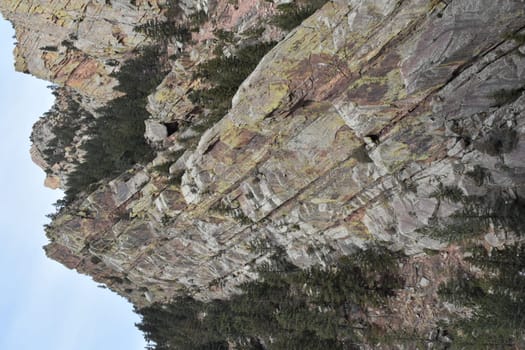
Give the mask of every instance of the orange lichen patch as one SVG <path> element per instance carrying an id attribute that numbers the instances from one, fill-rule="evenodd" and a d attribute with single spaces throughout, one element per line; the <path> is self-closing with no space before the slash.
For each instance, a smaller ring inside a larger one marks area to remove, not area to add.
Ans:
<path id="1" fill-rule="evenodd" d="M 288 73 L 288 77 L 294 81 L 296 85 L 291 88 L 295 90 L 306 81 L 310 81 L 312 86 L 308 93 L 308 99 L 313 100 L 319 100 L 326 99 L 326 97 L 342 91 L 346 87 L 355 79 L 350 72 L 346 63 L 335 56 L 326 54 L 313 54 L 295 65 Z"/>
<path id="2" fill-rule="evenodd" d="M 316 90 L 315 97 L 318 100 L 325 100 L 329 99 L 334 96 L 341 94 L 350 84 L 353 81 L 357 78 L 357 75 L 353 74 L 344 67 L 338 66 L 333 66 L 332 69 L 337 70 L 337 74 L 335 74 L 328 79 L 325 80 L 323 86 L 318 86 Z"/>
<path id="3" fill-rule="evenodd" d="M 78 87 L 82 85 L 85 81 L 93 77 L 98 71 L 99 65 L 97 61 L 92 59 L 85 59 L 72 71 L 67 80 L 66 85 L 73 87 Z"/>
<path id="4" fill-rule="evenodd" d="M 56 176 L 49 175 L 45 178 L 44 185 L 46 187 L 52 189 L 58 189 L 60 186 L 60 178 Z"/>
<path id="5" fill-rule="evenodd" d="M 68 51 L 65 55 L 60 55 L 56 52 L 45 52 L 41 55 L 45 66 L 53 76 L 53 81 L 62 83 L 66 81 L 70 75 L 85 58 L 81 53 L 73 52 Z"/>
<path id="6" fill-rule="evenodd" d="M 342 83 L 348 86 L 351 76 L 346 63 L 340 61 L 334 56 L 328 56 L 330 57 L 329 61 L 323 62 L 322 61 L 315 65 L 316 69 L 315 82 L 316 88 L 315 95 L 317 100 L 324 99 L 328 92 L 337 91 L 343 91 L 342 87 L 338 89 L 334 89 L 334 86 L 340 85 Z"/>
<path id="7" fill-rule="evenodd" d="M 347 223 L 356 222 L 360 222 L 364 219 L 366 212 L 366 208 L 361 208 L 351 213 L 351 214 L 342 220 Z"/>

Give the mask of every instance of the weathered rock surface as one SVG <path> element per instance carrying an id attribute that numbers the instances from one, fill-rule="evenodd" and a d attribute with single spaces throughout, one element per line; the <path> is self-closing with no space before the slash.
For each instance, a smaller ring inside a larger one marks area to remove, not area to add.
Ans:
<path id="1" fill-rule="evenodd" d="M 184 171 L 179 185 L 157 171 L 155 167 L 170 158 L 161 152 L 151 164 L 137 166 L 74 203 L 56 218 L 47 233 L 51 241 L 45 248 L 50 257 L 105 284 L 137 305 L 166 300 L 186 290 L 203 299 L 228 296 L 242 280 L 255 277 L 254 266 L 265 260 L 269 246 L 282 245 L 293 262 L 300 266 L 323 263 L 373 241 L 385 242 L 392 248 L 418 255 L 424 248 L 439 249 L 445 245 L 418 232 L 436 218 L 449 217 L 462 205 L 435 197 L 440 186 L 457 185 L 467 194 L 481 195 L 497 189 L 512 197 L 525 197 L 525 44 L 525 3 L 521 0 L 460 0 L 446 2 L 421 0 L 336 0 L 329 2 L 272 49 L 236 93 L 230 113 L 204 133 L 194 151 L 189 150 L 170 168 L 173 173 Z M 95 1 L 84 4 L 56 1 L 21 3 L 1 0 L 0 9 L 16 24 L 18 41 L 17 68 L 71 87 L 100 103 L 112 95 L 107 59 L 123 59 L 142 39 L 130 29 L 139 17 L 155 12 L 142 6 L 136 9 L 114 0 L 111 8 Z M 160 123 L 185 118 L 193 107 L 186 96 L 192 85 L 190 63 L 179 59 L 156 93 L 150 96 L 149 109 L 153 114 L 148 136 L 160 142 L 165 135 Z M 78 51 L 60 47 L 58 53 L 39 51 L 38 47 L 50 41 L 44 36 L 63 32 L 57 43 L 79 27 Z M 478 166 L 486 168 L 491 180 L 481 184 L 468 175 Z M 270 13 L 272 7 L 266 1 L 239 1 L 239 12 L 249 3 Z M 246 23 L 258 13 L 247 11 L 236 23 Z M 30 31 L 36 23 L 43 25 L 42 35 Z M 236 11 L 219 1 L 216 7 L 224 6 L 235 15 Z M 177 148 L 176 136 L 166 146 Z M 429 282 L 420 278 L 417 282 L 423 288 Z M 193 51 L 210 52 L 197 45 Z M 53 14 L 64 6 L 64 14 Z"/>

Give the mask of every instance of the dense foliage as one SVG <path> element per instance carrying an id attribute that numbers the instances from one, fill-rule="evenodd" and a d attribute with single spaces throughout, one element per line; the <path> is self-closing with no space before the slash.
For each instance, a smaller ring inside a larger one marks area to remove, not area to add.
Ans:
<path id="1" fill-rule="evenodd" d="M 442 298 L 458 305 L 467 306 L 473 309 L 473 317 L 456 319 L 447 325 L 453 341 L 452 349 L 516 349 L 525 347 L 525 244 L 517 244 L 500 250 L 494 250 L 489 254 L 484 247 L 477 247 L 473 249 L 470 262 L 484 271 L 485 275 L 481 277 L 476 277 L 468 273 L 462 272 L 456 278 L 441 286 L 440 293 Z"/>
<path id="2" fill-rule="evenodd" d="M 292 2 L 278 5 L 278 14 L 272 19 L 272 23 L 284 30 L 289 31 L 293 29 L 299 25 L 307 18 L 324 5 L 328 0 L 309 0 L 295 3 L 297 2 Z"/>
<path id="3" fill-rule="evenodd" d="M 163 40 L 173 38 L 178 41 L 185 42 L 191 39 L 191 33 L 190 29 L 186 26 L 178 23 L 178 21 L 160 21 L 156 19 L 153 19 L 148 21 L 144 24 L 138 26 L 133 29 L 136 31 L 142 33 L 151 38 L 158 40 Z"/>
<path id="4" fill-rule="evenodd" d="M 118 79 L 119 83 L 115 90 L 125 93 L 97 111 L 101 116 L 92 123 L 87 132 L 91 138 L 82 146 L 86 153 L 84 161 L 76 165 L 76 170 L 68 177 L 68 189 L 66 193 L 66 200 L 70 201 L 80 192 L 101 180 L 121 173 L 137 163 L 149 161 L 153 157 L 153 152 L 146 142 L 143 135 L 145 130 L 144 121 L 149 115 L 146 109 L 147 97 L 157 86 L 165 75 L 161 62 L 159 49 L 152 47 L 142 48 L 136 57 L 127 61 L 114 76 Z"/>
<path id="5" fill-rule="evenodd" d="M 238 349 L 351 349 L 356 348 L 375 328 L 367 320 L 366 307 L 371 305 L 380 306 L 403 284 L 398 272 L 398 255 L 383 248 L 372 247 L 354 255 L 340 258 L 335 264 L 325 268 L 317 266 L 303 270 L 292 264 L 280 252 L 275 255 L 271 263 L 261 266 L 259 280 L 246 283 L 241 286 L 242 294 L 234 296 L 228 300 L 215 300 L 206 304 L 188 297 L 180 297 L 165 305 L 157 304 L 137 311 L 142 317 L 142 322 L 136 326 L 145 333 L 151 349 L 228 349 L 231 343 Z"/>
<path id="6" fill-rule="evenodd" d="M 433 218 L 431 225 L 421 230 L 421 232 L 436 238 L 448 241 L 460 241 L 477 237 L 486 232 L 488 228 L 492 225 L 499 229 L 519 235 L 525 233 L 525 218 L 522 216 L 525 211 L 525 200 L 520 197 L 512 197 L 498 189 L 494 189 L 482 196 L 466 196 L 461 189 L 455 186 L 440 186 L 438 190 L 433 193 L 434 197 L 441 201 L 446 200 L 462 204 L 463 208 L 448 218 L 438 220 Z M 468 174 L 470 176 L 479 183 L 483 183 L 489 175 L 482 167 L 476 167 L 474 171 Z"/>
<path id="7" fill-rule="evenodd" d="M 200 109 L 209 111 L 206 118 L 203 122 L 193 127 L 197 131 L 203 131 L 225 115 L 231 107 L 231 100 L 241 84 L 255 68 L 264 55 L 275 45 L 275 41 L 268 43 L 260 43 L 239 48 L 235 53 L 230 56 L 221 55 L 216 57 L 201 64 L 198 68 L 195 78 L 199 78 L 210 85 L 210 87 L 196 90 L 191 93 L 190 98 Z"/>
<path id="8" fill-rule="evenodd" d="M 447 324 L 443 324 L 451 338 L 449 349 L 511 349 L 525 347 L 525 313 L 525 244 L 517 243 L 502 249 L 492 249 L 489 253 L 483 246 L 474 246 L 466 260 L 482 271 L 476 275 L 470 272 L 461 270 L 456 277 L 441 286 L 439 292 L 442 299 L 471 309 L 472 317 L 456 318 Z M 446 200 L 462 204 L 463 208 L 449 218 L 440 221 L 427 228 L 426 232 L 439 239 L 461 241 L 467 247 L 491 227 L 510 234 L 519 239 L 525 232 L 525 199 L 511 195 L 500 189 L 492 189 L 482 196 L 467 196 L 456 186 L 441 186 L 432 194 L 440 201 Z M 491 180 L 489 171 L 479 166 L 467 174 L 479 185 Z"/>
<path id="9" fill-rule="evenodd" d="M 134 28 L 135 31 L 143 34 L 159 43 L 174 39 L 180 42 L 184 43 L 191 40 L 191 33 L 198 31 L 200 26 L 207 21 L 208 17 L 207 13 L 203 10 L 197 11 L 189 15 L 187 19 L 183 19 L 183 11 L 180 9 L 179 2 L 175 0 L 171 0 L 166 2 L 167 3 L 160 7 L 164 10 L 164 19 L 153 18 Z"/>
<path id="10" fill-rule="evenodd" d="M 89 128 L 88 133 L 91 139 L 82 146 L 86 154 L 84 162 L 77 164 L 76 169 L 68 178 L 68 189 L 66 193 L 66 202 L 73 200 L 77 195 L 102 179 L 117 175 L 137 163 L 147 161 L 152 158 L 152 152 L 143 138 L 144 128 L 143 122 L 148 116 L 145 106 L 147 96 L 160 82 L 164 74 L 159 58 L 159 49 L 151 47 L 142 49 L 137 57 L 126 62 L 115 76 L 120 81 L 116 89 L 125 93 L 97 111 L 102 117 L 96 119 Z M 230 55 L 220 54 L 199 66 L 195 76 L 206 83 L 206 87 L 192 92 L 190 98 L 197 106 L 197 110 L 204 111 L 201 118 L 190 127 L 199 134 L 225 115 L 231 107 L 231 100 L 240 85 L 253 70 L 262 58 L 276 43 L 272 42 L 248 45 L 238 48 Z M 165 21 L 154 19 L 136 27 L 136 31 L 144 33 L 160 43 L 165 40 L 174 39 L 184 42 L 191 39 L 191 31 L 198 27 L 207 17 L 205 13 L 198 12 L 185 21 L 181 21 L 177 1 L 169 1 Z M 277 24 L 286 22 L 295 26 L 327 1 L 315 1 L 304 5 L 288 5 L 280 8 L 280 14 L 275 19 Z"/>

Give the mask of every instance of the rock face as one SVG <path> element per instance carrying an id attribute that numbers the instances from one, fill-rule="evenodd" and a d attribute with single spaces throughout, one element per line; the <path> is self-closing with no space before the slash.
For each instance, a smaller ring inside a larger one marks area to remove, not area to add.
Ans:
<path id="1" fill-rule="evenodd" d="M 435 195 L 444 186 L 456 185 L 468 195 L 483 195 L 498 190 L 509 198 L 525 197 L 525 3 L 521 0 L 463 0 L 459 1 L 397 0 L 331 0 L 287 36 L 267 54 L 237 92 L 230 112 L 203 134 L 194 150 L 188 149 L 170 168 L 172 174 L 182 174 L 180 185 L 159 172 L 156 166 L 170 161 L 169 152 L 180 148 L 175 134 L 170 136 L 164 123 L 185 119 L 193 107 L 187 96 L 193 84 L 190 67 L 210 53 L 208 37 L 213 20 L 236 33 L 271 15 L 275 6 L 263 0 L 240 0 L 236 7 L 223 0 L 213 4 L 184 2 L 187 9 L 208 8 L 211 20 L 196 33 L 190 61 L 181 58 L 172 64 L 172 70 L 149 100 L 148 136 L 166 147 L 151 164 L 138 165 L 71 204 L 57 216 L 48 230 L 49 244 L 45 248 L 48 256 L 101 282 L 139 306 L 155 301 L 165 301 L 184 291 L 203 299 L 228 297 L 244 279 L 255 277 L 254 267 L 267 258 L 269 247 L 280 245 L 298 267 L 324 263 L 373 241 L 385 242 L 392 248 L 416 255 L 426 248 L 439 249 L 445 245 L 421 233 L 421 229 L 458 211 L 462 206 Z M 17 68 L 73 89 L 96 107 L 115 95 L 108 60 L 123 61 L 144 38 L 132 31 L 133 24 L 160 13 L 154 2 L 133 7 L 126 1 L 99 2 L 91 1 L 1 1 L 0 6 L 5 16 L 15 23 L 19 44 L 16 51 Z M 473 171 L 484 168 L 487 181 L 477 181 Z M 74 48 L 59 45 L 74 34 Z M 262 35 L 278 37 L 268 26 Z M 60 46 L 56 51 L 39 49 L 49 45 Z"/>

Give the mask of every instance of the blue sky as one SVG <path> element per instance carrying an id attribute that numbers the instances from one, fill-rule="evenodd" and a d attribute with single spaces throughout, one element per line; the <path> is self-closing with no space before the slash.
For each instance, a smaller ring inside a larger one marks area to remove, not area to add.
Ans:
<path id="1" fill-rule="evenodd" d="M 138 318 L 132 311 L 132 306 L 122 298 L 105 289 L 98 288 L 96 283 L 88 277 L 80 275 L 45 257 L 42 247 L 47 243 L 43 230 L 43 224 L 47 222 L 46 214 L 53 211 L 51 204 L 62 196 L 60 192 L 43 188 L 44 172 L 31 162 L 29 155 L 31 125 L 52 105 L 52 96 L 46 88 L 49 83 L 24 74 L 14 72 L 12 54 L 14 33 L 9 23 L 0 17 L 0 104 L 2 113 L 0 117 L 0 196 L 1 200 L 0 208 L 0 350 L 135 350 L 144 349 L 145 345 L 142 335 L 134 326 Z"/>

